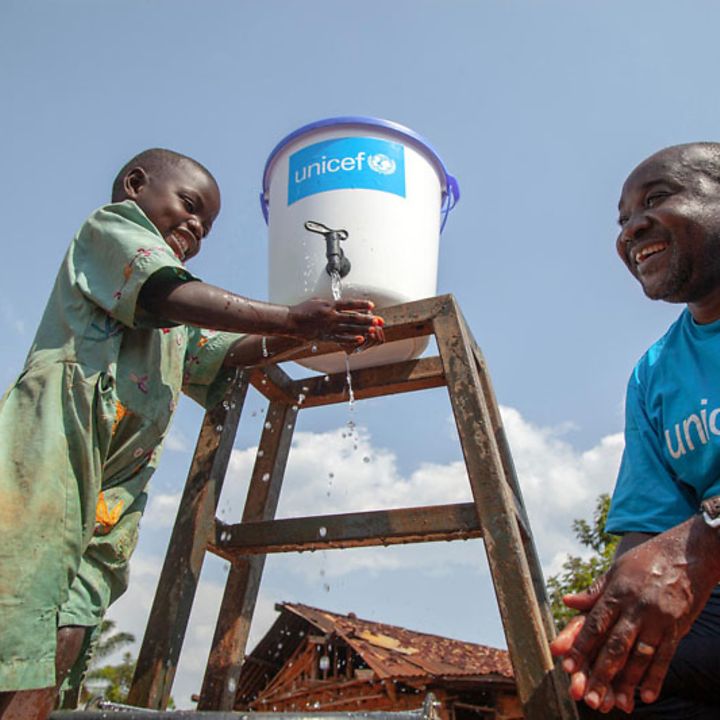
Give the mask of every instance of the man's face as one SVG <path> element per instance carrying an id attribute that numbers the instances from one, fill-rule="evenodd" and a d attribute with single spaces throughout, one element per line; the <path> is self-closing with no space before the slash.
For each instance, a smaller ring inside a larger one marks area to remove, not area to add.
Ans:
<path id="1" fill-rule="evenodd" d="M 720 185 L 703 169 L 711 167 L 708 149 L 699 146 L 668 148 L 648 158 L 633 171 L 624 184 L 619 205 L 619 219 L 621 230 L 616 242 L 618 254 L 634 276 L 638 279 L 648 297 L 673 302 L 697 303 L 720 290 Z"/>
<path id="2" fill-rule="evenodd" d="M 209 232 L 220 209 L 220 197 L 215 183 L 206 173 L 190 162 L 181 162 L 167 167 L 160 173 L 146 172 L 140 169 L 131 170 L 126 177 L 125 187 L 127 196 L 135 201 L 157 228 L 169 246 L 182 262 L 194 256 L 200 251 L 201 241 Z"/>

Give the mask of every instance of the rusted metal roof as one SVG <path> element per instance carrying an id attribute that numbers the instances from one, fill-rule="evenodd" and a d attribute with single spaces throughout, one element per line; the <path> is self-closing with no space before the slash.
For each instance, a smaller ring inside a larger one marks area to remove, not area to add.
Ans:
<path id="1" fill-rule="evenodd" d="M 508 652 L 487 646 L 414 631 L 400 627 L 357 618 L 353 613 L 342 615 L 296 603 L 281 603 L 280 608 L 306 620 L 326 634 L 335 633 L 344 640 L 364 659 L 379 679 L 393 679 L 431 677 L 447 677 L 466 678 L 491 675 L 512 678 L 513 672 Z"/>

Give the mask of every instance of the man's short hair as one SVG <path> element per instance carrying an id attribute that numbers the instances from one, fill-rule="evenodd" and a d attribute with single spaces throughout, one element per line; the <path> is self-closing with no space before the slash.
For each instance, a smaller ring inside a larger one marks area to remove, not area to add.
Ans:
<path id="1" fill-rule="evenodd" d="M 113 181 L 111 201 L 116 202 L 121 201 L 125 194 L 123 185 L 126 174 L 134 167 L 141 167 L 147 172 L 162 176 L 169 167 L 176 167 L 184 163 L 191 163 L 202 171 L 217 184 L 212 174 L 206 167 L 194 159 L 174 151 L 162 148 L 152 148 L 143 151 L 135 156 L 123 166 Z"/>

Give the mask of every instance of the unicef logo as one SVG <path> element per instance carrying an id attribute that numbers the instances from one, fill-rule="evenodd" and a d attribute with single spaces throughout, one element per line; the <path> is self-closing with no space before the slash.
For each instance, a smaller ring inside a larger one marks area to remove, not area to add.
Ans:
<path id="1" fill-rule="evenodd" d="M 369 168 L 380 175 L 392 175 L 396 170 L 396 164 L 395 160 L 382 153 L 379 153 L 374 155 L 369 155 L 367 159 Z"/>

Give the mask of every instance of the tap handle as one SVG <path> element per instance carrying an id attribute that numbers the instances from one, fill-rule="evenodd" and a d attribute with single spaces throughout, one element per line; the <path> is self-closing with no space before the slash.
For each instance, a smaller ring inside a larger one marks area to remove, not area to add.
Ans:
<path id="1" fill-rule="evenodd" d="M 309 231 L 324 235 L 326 238 L 331 235 L 335 235 L 334 239 L 341 240 L 346 240 L 350 234 L 345 230 L 333 230 L 321 223 L 313 221 L 306 221 L 304 225 L 305 229 Z"/>

